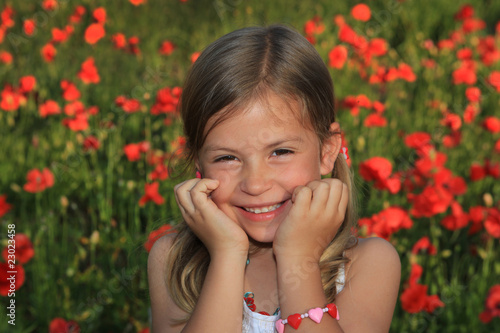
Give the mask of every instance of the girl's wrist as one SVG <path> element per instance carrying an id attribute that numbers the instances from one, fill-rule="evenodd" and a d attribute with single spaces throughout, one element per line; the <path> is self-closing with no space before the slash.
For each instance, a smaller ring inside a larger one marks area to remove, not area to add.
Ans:
<path id="1" fill-rule="evenodd" d="M 210 252 L 210 255 L 211 261 L 221 261 L 235 263 L 235 264 L 241 262 L 246 264 L 246 261 L 248 257 L 248 250 L 246 251 L 240 250 L 242 251 L 226 250 L 217 250 L 219 251 L 214 251 Z"/>

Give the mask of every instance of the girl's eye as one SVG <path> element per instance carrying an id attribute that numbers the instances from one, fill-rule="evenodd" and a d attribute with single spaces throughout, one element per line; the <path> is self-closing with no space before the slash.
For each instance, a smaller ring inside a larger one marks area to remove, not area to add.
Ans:
<path id="1" fill-rule="evenodd" d="M 215 159 L 214 162 L 219 162 L 232 161 L 236 159 L 234 156 L 228 155 L 224 155 L 226 156 L 222 156 Z"/>
<path id="2" fill-rule="evenodd" d="M 293 151 L 286 149 L 278 149 L 273 152 L 273 156 L 280 156 L 284 155 L 293 154 Z"/>

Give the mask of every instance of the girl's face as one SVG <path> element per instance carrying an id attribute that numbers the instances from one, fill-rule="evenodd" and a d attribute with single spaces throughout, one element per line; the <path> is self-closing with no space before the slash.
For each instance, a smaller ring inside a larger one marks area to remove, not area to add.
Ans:
<path id="1" fill-rule="evenodd" d="M 290 210 L 292 193 L 297 186 L 306 184 L 313 180 L 317 180 L 332 171 L 340 146 L 340 135 L 335 135 L 323 145 L 324 156 L 320 159 L 320 142 L 314 131 L 302 125 L 298 118 L 300 104 L 297 100 L 287 103 L 274 93 L 269 93 L 265 102 L 257 101 L 249 106 L 247 110 L 225 120 L 211 130 L 199 154 L 198 166 L 204 178 L 219 179 L 220 185 L 211 195 L 212 201 L 227 215 L 232 219 L 253 239 L 259 242 L 272 242 L 277 229 Z M 330 130 L 338 130 L 338 123 L 333 123 Z M 205 127 L 209 128 L 213 121 L 213 117 Z"/>

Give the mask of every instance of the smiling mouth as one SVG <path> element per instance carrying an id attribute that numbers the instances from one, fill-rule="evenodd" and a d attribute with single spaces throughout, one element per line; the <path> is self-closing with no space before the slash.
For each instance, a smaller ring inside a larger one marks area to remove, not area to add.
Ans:
<path id="1" fill-rule="evenodd" d="M 281 206 L 285 201 L 282 202 L 271 206 L 262 207 L 258 208 L 253 208 L 239 207 L 241 208 L 248 212 L 250 212 L 256 214 L 271 212 L 275 210 Z"/>

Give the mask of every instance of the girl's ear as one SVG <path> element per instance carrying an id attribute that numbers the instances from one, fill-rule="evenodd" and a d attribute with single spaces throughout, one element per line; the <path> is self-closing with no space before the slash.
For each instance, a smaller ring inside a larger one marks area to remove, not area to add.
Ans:
<path id="1" fill-rule="evenodd" d="M 340 132 L 340 128 L 339 123 L 335 122 L 330 125 L 330 137 L 325 140 L 321 148 L 321 152 L 320 169 L 321 175 L 326 175 L 332 172 L 337 158 L 340 152 L 342 143 L 341 138 Z"/>
<path id="2" fill-rule="evenodd" d="M 198 157 L 196 156 L 194 159 L 194 163 L 196 170 L 197 171 L 201 173 L 201 167 L 200 162 Z"/>

